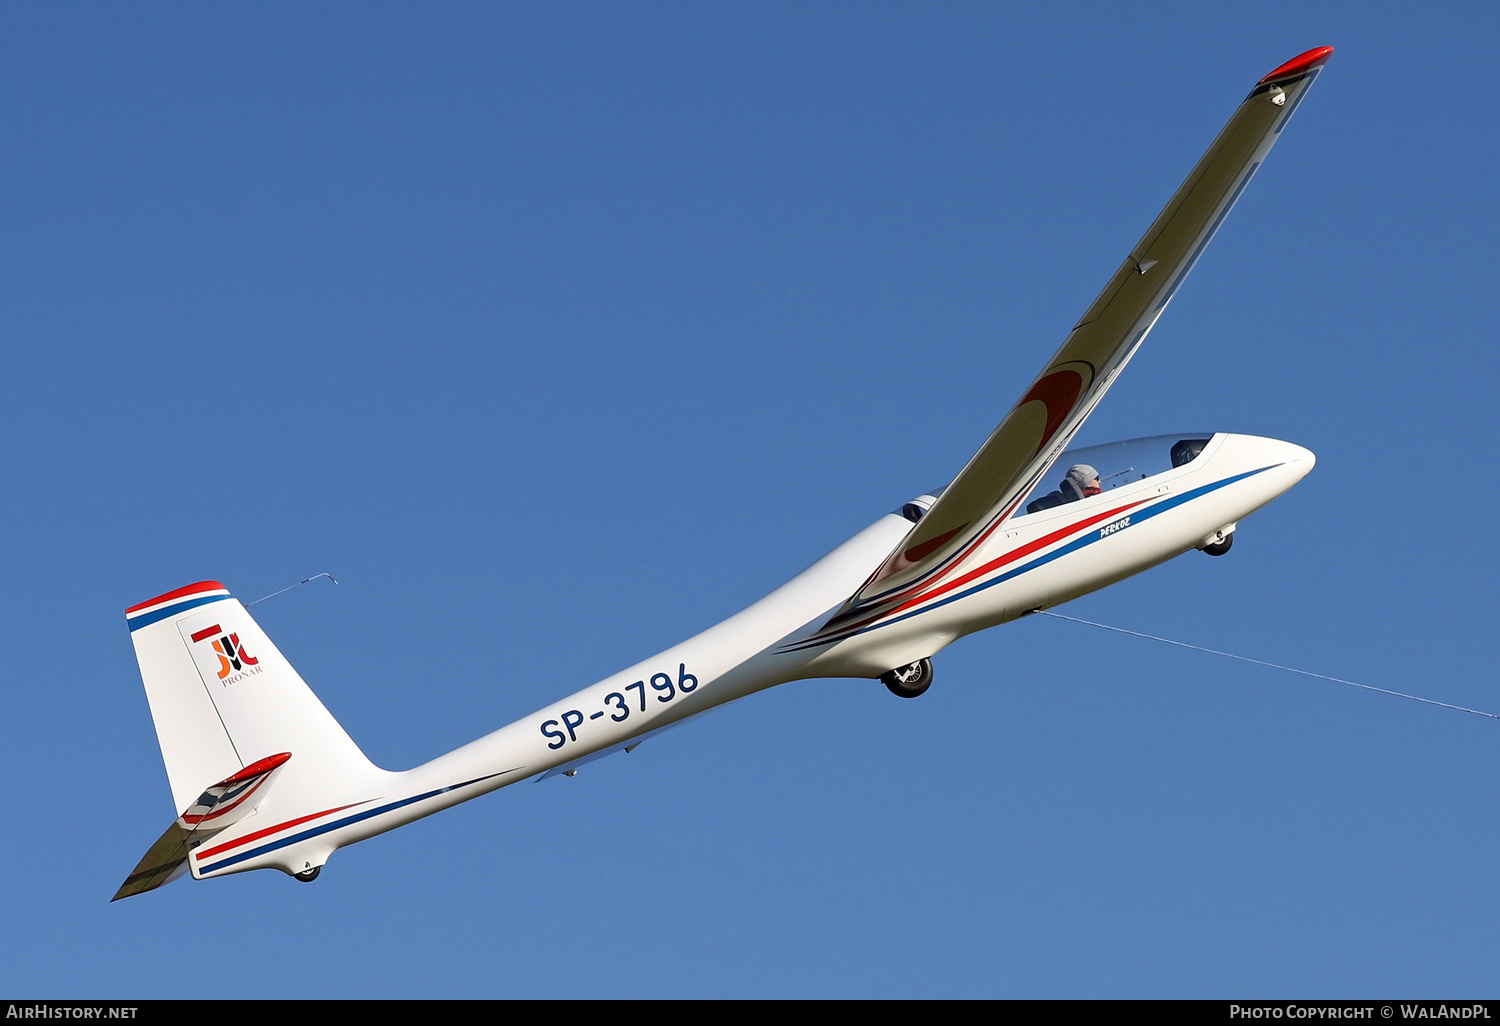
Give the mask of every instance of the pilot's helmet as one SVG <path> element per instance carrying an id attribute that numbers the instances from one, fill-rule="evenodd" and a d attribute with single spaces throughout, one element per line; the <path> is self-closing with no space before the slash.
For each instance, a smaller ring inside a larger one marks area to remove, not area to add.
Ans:
<path id="1" fill-rule="evenodd" d="M 1092 466 L 1085 464 L 1078 464 L 1069 468 L 1064 482 L 1080 497 L 1098 494 L 1101 490 L 1098 471 Z"/>

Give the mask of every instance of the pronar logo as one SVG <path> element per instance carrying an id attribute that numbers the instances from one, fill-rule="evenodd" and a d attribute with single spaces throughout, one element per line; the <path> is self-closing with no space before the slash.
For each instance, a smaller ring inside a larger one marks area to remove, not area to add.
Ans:
<path id="1" fill-rule="evenodd" d="M 220 665 L 217 674 L 219 681 L 228 684 L 237 683 L 249 676 L 260 672 L 259 660 L 246 651 L 236 633 L 224 631 L 218 623 L 192 633 L 191 638 L 194 644 L 209 641 Z"/>

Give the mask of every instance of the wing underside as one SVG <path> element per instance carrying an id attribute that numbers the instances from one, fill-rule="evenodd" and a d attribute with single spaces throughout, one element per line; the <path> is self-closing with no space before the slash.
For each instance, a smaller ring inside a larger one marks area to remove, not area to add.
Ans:
<path id="1" fill-rule="evenodd" d="M 1321 46 L 1287 62 L 1256 85 L 1043 370 L 978 451 L 891 555 L 820 633 L 837 633 L 877 619 L 898 605 L 905 604 L 950 573 L 1008 517 L 1064 449 L 1149 332 L 1249 182 L 1333 49 Z"/>

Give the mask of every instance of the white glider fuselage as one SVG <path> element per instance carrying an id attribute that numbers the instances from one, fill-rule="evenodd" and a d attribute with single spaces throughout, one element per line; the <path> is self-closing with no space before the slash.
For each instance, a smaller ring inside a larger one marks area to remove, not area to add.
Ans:
<path id="1" fill-rule="evenodd" d="M 188 860 L 196 877 L 274 866 L 294 874 L 321 866 L 333 850 L 539 773 L 557 772 L 623 748 L 682 719 L 781 683 L 816 677 L 870 677 L 932 655 L 959 637 L 1086 594 L 1206 544 L 1300 480 L 1315 464 L 1312 452 L 1290 443 L 1244 435 L 1216 434 L 1189 463 L 1077 501 L 1010 520 L 923 594 L 880 619 L 819 640 L 832 614 L 914 527 L 900 511 L 883 516 L 768 596 L 712 628 L 452 752 L 405 772 L 371 771 L 353 779 L 298 772 L 297 758 L 290 760 L 254 815 L 217 834 Z"/>
<path id="2" fill-rule="evenodd" d="M 1158 216 L 1021 397 L 950 484 L 879 519 L 765 598 L 706 631 L 437 759 L 400 773 L 372 765 L 240 603 L 218 581 L 201 581 L 129 608 L 126 616 L 179 816 L 121 885 L 116 899 L 156 888 L 187 870 L 201 878 L 272 866 L 311 880 L 333 850 L 523 779 L 567 771 L 706 710 L 781 683 L 816 677 L 880 677 L 895 694 L 914 698 L 931 680 L 929 657 L 960 637 L 1081 596 L 1195 548 L 1219 555 L 1228 549 L 1237 522 L 1296 483 L 1314 466 L 1312 452 L 1286 442 L 1234 434 L 1162 436 L 1082 449 L 1066 447 L 1149 333 L 1263 162 L 1333 51 L 1322 46 L 1293 58 L 1258 81 Z"/>

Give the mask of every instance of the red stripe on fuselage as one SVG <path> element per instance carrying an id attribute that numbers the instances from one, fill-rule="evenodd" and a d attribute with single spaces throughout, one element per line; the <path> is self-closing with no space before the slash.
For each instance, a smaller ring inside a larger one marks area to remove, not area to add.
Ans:
<path id="1" fill-rule="evenodd" d="M 291 820 L 248 834 L 236 839 L 195 854 L 195 859 L 200 861 L 204 859 L 224 852 L 281 831 L 364 803 L 358 802 L 326 810 Z"/>
<path id="2" fill-rule="evenodd" d="M 929 587 L 942 580 L 956 569 L 985 542 L 1010 515 L 1029 491 L 1029 489 L 1016 498 L 1011 507 L 1002 511 L 989 526 L 977 535 L 963 551 L 950 558 L 950 562 L 927 578 L 918 580 L 895 594 L 878 601 L 887 603 L 900 601 L 925 587 Z M 837 617 L 829 621 L 820 633 L 842 633 L 846 631 L 858 631 L 884 617 L 890 610 L 876 613 L 857 623 L 842 622 Z"/>
<path id="3" fill-rule="evenodd" d="M 944 584 L 909 600 L 896 608 L 883 613 L 881 617 L 895 614 L 939 596 L 973 581 L 1007 564 L 1047 547 L 1080 530 L 1086 528 L 1150 501 L 1143 499 L 1098 514 L 1038 538 Z"/>

